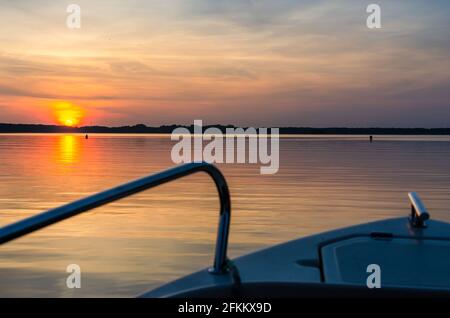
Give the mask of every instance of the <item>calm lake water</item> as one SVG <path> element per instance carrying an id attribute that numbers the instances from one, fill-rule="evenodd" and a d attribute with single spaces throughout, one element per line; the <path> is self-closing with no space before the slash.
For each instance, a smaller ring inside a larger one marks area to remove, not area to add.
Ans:
<path id="1" fill-rule="evenodd" d="M 369 144 L 367 136 L 291 136 L 280 139 L 280 171 L 274 175 L 259 175 L 259 165 L 228 164 L 220 166 L 229 183 L 233 207 L 229 254 L 234 257 L 281 242 L 335 228 L 391 217 L 405 216 L 410 212 L 406 192 L 419 191 L 433 218 L 450 222 L 450 137 L 392 136 L 375 136 L 375 143 Z M 186 274 L 211 265 L 218 217 L 218 202 L 213 182 L 205 175 L 199 174 L 160 187 L 68 220 L 7 244 L 0 246 L 0 296 L 21 296 L 42 297 L 133 296 Z M 133 179 L 171 167 L 170 149 L 174 144 L 167 135 L 91 135 L 88 140 L 76 135 L 0 135 L 0 226 L 4 225 Z M 82 288 L 74 290 L 66 288 L 66 266 L 77 263 L 82 269 Z"/>

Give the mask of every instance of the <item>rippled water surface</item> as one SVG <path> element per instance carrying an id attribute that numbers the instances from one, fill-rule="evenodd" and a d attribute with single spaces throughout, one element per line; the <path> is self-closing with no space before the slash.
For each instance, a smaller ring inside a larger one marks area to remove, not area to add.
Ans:
<path id="1" fill-rule="evenodd" d="M 419 191 L 433 218 L 450 222 L 450 137 L 377 136 L 371 145 L 366 136 L 287 136 L 280 140 L 280 169 L 278 174 L 261 176 L 258 165 L 231 164 L 220 165 L 231 189 L 233 211 L 229 252 L 232 257 L 288 240 L 331 229 L 391 217 L 406 216 L 409 211 L 406 192 Z M 211 264 L 218 217 L 218 202 L 213 182 L 205 175 L 199 174 L 160 187 L 68 220 L 0 247 L 0 296 L 53 296 L 58 297 L 115 296 L 132 296 Z M 141 176 L 173 166 L 169 152 L 174 144 L 167 135 L 92 135 L 88 140 L 76 135 L 0 135 L 0 226 L 80 198 Z M 66 288 L 66 266 L 77 263 L 82 269 L 82 288 L 74 290 Z"/>

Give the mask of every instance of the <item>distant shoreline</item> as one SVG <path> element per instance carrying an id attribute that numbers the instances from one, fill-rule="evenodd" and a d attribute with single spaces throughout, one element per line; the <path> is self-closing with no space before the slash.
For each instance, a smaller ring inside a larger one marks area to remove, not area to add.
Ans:
<path id="1" fill-rule="evenodd" d="M 118 133 L 125 134 L 156 134 L 160 133 L 169 134 L 175 129 L 181 127 L 186 128 L 193 132 L 195 126 L 173 125 L 165 125 L 158 127 L 150 127 L 142 124 L 133 126 L 110 127 L 102 126 L 69 127 L 53 125 L 29 124 L 14 124 L 0 123 L 0 134 L 5 133 L 73 133 L 86 134 L 93 133 L 114 134 Z M 332 134 L 345 135 L 450 135 L 450 128 L 354 128 L 337 127 L 323 128 L 299 127 L 280 127 L 280 134 L 286 135 L 291 134 L 299 134 L 322 135 Z M 235 128 L 235 126 L 229 125 L 212 125 L 208 126 L 203 126 L 203 130 L 213 126 L 225 132 L 226 128 Z"/>

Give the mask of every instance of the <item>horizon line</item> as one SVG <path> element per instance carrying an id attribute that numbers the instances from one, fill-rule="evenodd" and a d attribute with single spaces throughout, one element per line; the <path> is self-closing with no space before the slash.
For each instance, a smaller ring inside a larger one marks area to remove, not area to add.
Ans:
<path id="1" fill-rule="evenodd" d="M 152 129 L 175 127 L 185 127 L 187 128 L 197 126 L 194 124 L 164 124 L 157 126 L 150 126 L 142 123 L 130 125 L 113 126 L 97 125 L 75 126 L 67 126 L 55 124 L 31 123 L 0 123 L 0 127 L 10 126 L 22 127 L 26 126 L 30 128 L 32 127 L 39 128 L 53 128 L 65 130 L 70 130 L 93 129 L 97 128 L 102 129 L 128 129 L 132 128 L 139 129 L 139 128 L 143 129 L 147 128 Z M 291 129 L 300 129 L 323 130 L 337 129 L 348 130 L 423 130 L 427 131 L 444 130 L 450 130 L 450 127 L 394 127 L 370 126 L 366 127 L 360 126 L 356 127 L 352 126 L 333 126 L 323 127 L 301 126 L 282 126 L 274 127 L 260 126 L 255 128 L 268 128 Z M 207 128 L 211 127 L 234 128 L 250 128 L 254 126 L 237 126 L 233 124 L 207 124 L 200 126 Z"/>

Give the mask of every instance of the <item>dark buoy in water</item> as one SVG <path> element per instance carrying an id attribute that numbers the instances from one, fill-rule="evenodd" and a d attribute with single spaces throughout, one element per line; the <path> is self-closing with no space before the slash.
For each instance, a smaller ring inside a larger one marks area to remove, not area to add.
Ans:
<path id="1" fill-rule="evenodd" d="M 88 138 L 89 140 L 89 137 L 87 133 L 85 136 L 86 141 Z"/>
<path id="2" fill-rule="evenodd" d="M 373 136 L 371 135 L 369 139 L 370 139 L 370 143 L 374 142 L 373 141 Z"/>

